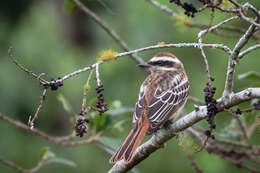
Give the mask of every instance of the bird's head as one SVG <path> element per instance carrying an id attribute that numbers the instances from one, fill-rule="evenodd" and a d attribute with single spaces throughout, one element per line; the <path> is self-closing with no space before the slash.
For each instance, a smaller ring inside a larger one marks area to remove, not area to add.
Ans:
<path id="1" fill-rule="evenodd" d="M 145 68 L 149 68 L 152 72 L 159 71 L 177 71 L 184 70 L 184 67 L 181 61 L 174 55 L 168 52 L 162 52 L 157 54 L 146 63 L 144 64 L 139 64 L 139 67 Z"/>

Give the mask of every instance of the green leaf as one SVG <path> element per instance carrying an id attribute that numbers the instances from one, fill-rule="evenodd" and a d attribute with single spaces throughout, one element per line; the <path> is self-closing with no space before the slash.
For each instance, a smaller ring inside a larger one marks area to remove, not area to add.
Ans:
<path id="1" fill-rule="evenodd" d="M 45 163 L 45 164 L 56 163 L 57 163 L 73 167 L 76 167 L 77 166 L 76 163 L 70 160 L 69 160 L 62 158 L 55 157 L 48 159 Z"/>
<path id="2" fill-rule="evenodd" d="M 95 126 L 97 132 L 103 130 L 105 130 L 112 122 L 111 116 L 109 116 L 109 114 L 104 113 L 101 115 L 97 115 L 94 120 Z"/>
<path id="3" fill-rule="evenodd" d="M 252 80 L 260 80 L 260 73 L 254 71 L 251 71 L 241 74 L 238 75 L 238 79 L 241 80 L 247 79 Z"/>
<path id="4" fill-rule="evenodd" d="M 56 155 L 52 152 L 51 152 L 49 147 L 46 147 L 42 149 L 40 154 L 40 158 L 45 160 L 56 157 Z"/>
<path id="5" fill-rule="evenodd" d="M 75 8 L 76 4 L 71 0 L 65 0 L 64 7 L 64 11 L 69 14 L 73 12 Z"/>
<path id="6" fill-rule="evenodd" d="M 70 103 L 68 101 L 64 96 L 63 94 L 59 94 L 57 98 L 62 104 L 65 111 L 69 113 L 70 113 L 74 112 L 72 111 L 72 107 Z"/>
<path id="7" fill-rule="evenodd" d="M 74 167 L 78 166 L 74 163 L 75 162 L 62 158 L 60 158 L 56 157 L 55 153 L 52 152 L 49 147 L 46 147 L 42 149 L 40 154 L 40 158 L 44 160 L 44 164 L 46 165 L 52 163 L 58 163 Z"/>

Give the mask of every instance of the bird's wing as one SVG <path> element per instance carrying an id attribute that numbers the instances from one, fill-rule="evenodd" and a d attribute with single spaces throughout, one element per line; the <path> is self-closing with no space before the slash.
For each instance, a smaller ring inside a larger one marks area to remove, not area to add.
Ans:
<path id="1" fill-rule="evenodd" d="M 145 104 L 145 95 L 147 87 L 145 83 L 143 83 L 140 88 L 139 96 L 135 106 L 135 110 L 133 114 L 133 123 L 135 124 L 140 116 L 142 115 Z"/>
<path id="2" fill-rule="evenodd" d="M 171 115 L 178 111 L 178 109 L 182 106 L 186 99 L 189 93 L 189 83 L 186 75 L 184 74 L 177 74 L 172 78 L 171 79 L 170 84 L 168 88 L 163 90 L 162 85 L 157 85 L 157 89 L 151 91 L 153 91 L 153 93 L 148 93 L 146 88 L 148 87 L 143 84 L 141 87 L 139 97 L 136 105 L 133 119 L 134 124 L 136 121 L 140 116 L 141 115 L 145 105 L 146 105 L 149 121 L 150 119 L 151 125 L 150 130 L 158 128 L 159 126 L 171 117 Z M 150 95 L 150 99 L 146 99 L 145 101 L 145 97 L 146 93 Z"/>

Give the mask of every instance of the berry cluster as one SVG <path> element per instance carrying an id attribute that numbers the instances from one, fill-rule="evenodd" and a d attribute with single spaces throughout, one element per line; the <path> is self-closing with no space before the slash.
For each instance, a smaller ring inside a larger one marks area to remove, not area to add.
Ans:
<path id="1" fill-rule="evenodd" d="M 97 101 L 96 106 L 98 109 L 98 113 L 99 111 L 100 115 L 108 110 L 107 105 L 104 101 L 104 97 L 102 92 L 104 89 L 103 85 L 102 84 L 100 85 L 96 88 L 98 101 Z"/>
<path id="2" fill-rule="evenodd" d="M 205 5 L 208 4 L 212 3 L 211 0 L 198 0 Z"/>
<path id="3" fill-rule="evenodd" d="M 253 103 L 254 110 L 255 109 L 260 110 L 260 100 L 257 100 L 257 101 Z"/>
<path id="4" fill-rule="evenodd" d="M 77 136 L 83 137 L 85 133 L 87 133 L 88 126 L 87 128 L 86 123 L 90 122 L 89 121 L 88 119 L 83 116 L 80 116 L 77 120 L 75 125 L 75 129 L 76 135 Z"/>
<path id="5" fill-rule="evenodd" d="M 199 12 L 198 11 L 194 6 L 193 4 L 185 2 L 183 3 L 179 0 L 170 0 L 170 3 L 174 2 L 176 5 L 180 6 L 185 10 L 184 14 L 190 17 L 195 17 L 195 13 Z"/>
<path id="6" fill-rule="evenodd" d="M 235 114 L 240 115 L 242 115 L 242 112 L 239 107 L 238 107 L 235 112 Z"/>
<path id="7" fill-rule="evenodd" d="M 60 87 L 63 86 L 63 82 L 59 76 L 57 81 L 55 78 L 51 78 L 51 82 L 49 83 L 44 84 L 43 86 L 47 89 L 49 87 L 51 87 L 51 90 L 56 90 Z"/>
<path id="8" fill-rule="evenodd" d="M 205 88 L 204 89 L 205 97 L 205 101 L 207 108 L 207 116 L 208 114 L 207 120 L 209 124 L 211 129 L 215 129 L 216 127 L 214 119 L 216 114 L 218 113 L 218 110 L 216 106 L 217 102 L 214 98 L 213 99 L 216 89 L 216 87 L 210 87 L 209 85 Z"/>
<path id="9" fill-rule="evenodd" d="M 211 132 L 211 130 L 207 130 L 203 132 L 205 133 L 204 134 L 208 137 L 212 138 L 214 141 L 215 137 Z"/>

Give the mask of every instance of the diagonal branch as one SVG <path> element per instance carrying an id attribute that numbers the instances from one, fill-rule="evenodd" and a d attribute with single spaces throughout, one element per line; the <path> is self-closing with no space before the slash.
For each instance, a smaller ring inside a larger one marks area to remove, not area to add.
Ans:
<path id="1" fill-rule="evenodd" d="M 146 142 L 139 147 L 138 148 L 133 159 L 130 163 L 126 163 L 123 159 L 115 164 L 109 171 L 109 173 L 119 173 L 126 172 L 131 169 L 154 152 L 162 147 L 165 142 L 166 142 L 175 136 L 177 132 L 182 131 L 196 123 L 201 120 L 206 118 L 207 116 L 207 111 L 206 106 L 199 106 L 197 110 L 192 112 L 185 116 L 180 119 L 170 126 L 166 128 L 161 129 Z M 225 102 L 223 102 L 223 97 L 219 99 L 218 100 L 218 110 L 222 112 L 225 107 L 227 109 L 233 106 L 249 100 L 255 98 L 260 98 L 260 88 L 249 88 L 247 89 L 242 91 L 238 93 L 233 94 L 229 100 Z"/>
<path id="2" fill-rule="evenodd" d="M 239 59 L 241 59 L 246 55 L 251 52 L 259 48 L 260 48 L 260 44 L 259 44 L 252 46 L 245 50 L 238 54 L 240 55 L 239 56 L 238 55 Z"/>
<path id="3" fill-rule="evenodd" d="M 0 157 L 0 163 L 1 163 L 7 166 L 15 169 L 23 173 L 31 173 L 30 170 L 28 170 L 22 167 L 11 161 L 5 159 L 1 159 Z"/>
<path id="4" fill-rule="evenodd" d="M 254 159 L 249 152 L 238 152 L 232 149 L 228 149 L 228 148 L 217 145 L 212 142 L 213 143 L 207 143 L 207 146 L 206 144 L 205 148 L 209 154 L 210 153 L 217 155 L 226 160 L 229 161 L 234 164 L 240 168 L 245 168 L 251 171 L 251 172 L 258 173 L 260 172 L 260 170 L 253 167 L 247 165 L 246 162 L 243 162 L 243 158 L 254 161 L 257 163 L 259 163 L 259 161 Z M 192 137 L 196 140 L 199 145 L 203 145 L 204 141 L 203 137 L 200 132 L 191 127 L 192 128 L 188 128 L 187 130 Z"/>
<path id="5" fill-rule="evenodd" d="M 239 38 L 241 34 L 245 33 L 245 31 L 247 31 L 242 28 L 230 26 L 221 26 L 217 28 L 226 31 L 228 31 L 233 32 L 238 34 L 231 35 L 230 33 L 225 34 L 221 33 L 221 34 L 214 30 L 210 33 L 214 33 L 213 34 L 227 38 L 228 37 L 235 38 L 233 37 Z M 150 3 L 154 6 L 158 8 L 162 11 L 173 17 L 174 19 L 179 20 L 177 19 L 181 16 L 179 14 L 175 12 L 167 6 L 165 5 L 160 4 L 158 1 L 154 0 L 148 0 L 146 1 Z M 186 21 L 182 23 L 189 27 L 199 28 L 200 29 L 206 29 L 212 26 L 209 25 L 207 25 L 191 22 L 193 21 Z M 255 35 L 253 35 L 252 38 L 257 41 L 258 40 L 260 39 L 260 38 Z"/>
<path id="6" fill-rule="evenodd" d="M 78 0 L 73 0 L 78 7 L 87 15 L 99 25 L 109 34 L 112 38 L 113 39 L 117 42 L 124 51 L 130 51 L 130 50 L 125 42 L 121 40 L 119 36 L 116 33 L 116 32 L 111 29 L 104 21 L 88 8 L 81 2 Z M 130 56 L 135 62 L 139 64 L 139 63 L 143 63 L 143 60 L 139 57 L 135 55 L 131 54 Z"/>

